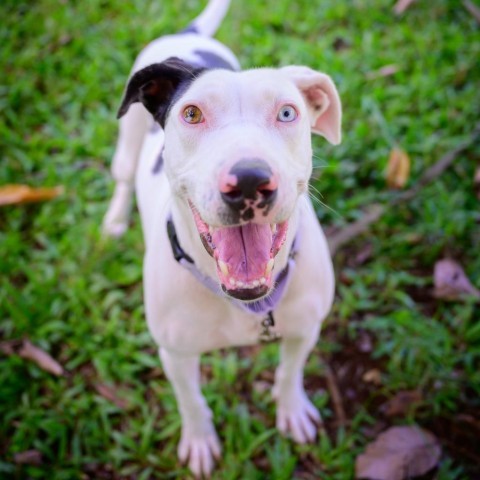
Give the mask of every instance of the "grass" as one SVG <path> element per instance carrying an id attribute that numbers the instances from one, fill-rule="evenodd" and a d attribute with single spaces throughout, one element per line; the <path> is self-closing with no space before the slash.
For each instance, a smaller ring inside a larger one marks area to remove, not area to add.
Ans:
<path id="1" fill-rule="evenodd" d="M 142 240 L 138 218 L 135 214 L 130 231 L 118 242 L 102 242 L 99 227 L 113 186 L 108 171 L 116 135 L 115 115 L 132 61 L 141 48 L 154 37 L 183 28 L 203 6 L 198 1 L 162 2 L 157 0 L 68 2 L 7 0 L 1 2 L 0 184 L 25 183 L 34 186 L 64 185 L 67 191 L 60 199 L 42 204 L 0 209 L 0 339 L 7 340 L 27 338 L 54 356 L 67 370 L 65 377 L 56 378 L 15 355 L 0 357 L 0 478 L 86 478 L 188 478 L 188 472 L 177 463 L 175 453 L 180 424 L 172 391 L 164 376 L 144 320 L 141 280 Z M 274 406 L 267 389 L 277 360 L 277 346 L 216 352 L 204 359 L 205 392 L 224 446 L 224 455 L 214 479 L 349 479 L 353 474 L 355 457 L 378 430 L 390 424 L 415 421 L 435 431 L 445 447 L 437 479 L 466 479 L 478 476 L 478 415 L 480 411 L 480 354 L 479 305 L 470 300 L 450 303 L 431 297 L 434 261 L 448 254 L 460 261 L 473 283 L 480 284 L 478 200 L 472 184 L 480 149 L 477 144 L 461 155 L 445 174 L 421 191 L 414 200 L 389 210 L 371 229 L 339 252 L 335 259 L 338 282 L 336 303 L 318 347 L 306 368 L 306 387 L 326 420 L 327 432 L 315 445 L 299 447 L 280 437 L 274 429 Z M 457 1 L 417 2 L 401 18 L 393 15 L 391 2 L 275 0 L 234 2 L 217 36 L 234 50 L 244 67 L 268 65 L 305 64 L 330 73 L 338 85 L 344 106 L 344 142 L 336 149 L 314 138 L 316 169 L 312 183 L 329 209 L 315 203 L 322 225 L 338 228 L 361 216 L 366 205 L 391 198 L 384 176 L 388 153 L 398 144 L 412 157 L 411 186 L 441 155 L 467 138 L 478 118 L 480 33 L 474 19 Z M 419 389 L 422 404 L 399 418 L 386 418 L 382 405 L 400 390 Z M 346 404 L 348 424 L 339 429 L 324 375 L 324 361 L 333 368 Z M 42 461 L 35 465 L 15 462 L 15 454 L 33 449 L 41 453 Z M 98 385 L 109 385 L 129 405 L 121 407 L 98 393 Z M 370 79 L 367 74 L 391 63 L 399 67 L 395 75 Z M 366 370 L 380 371 L 378 385 L 363 381 Z M 366 248 L 372 249 L 366 261 L 356 261 Z"/>

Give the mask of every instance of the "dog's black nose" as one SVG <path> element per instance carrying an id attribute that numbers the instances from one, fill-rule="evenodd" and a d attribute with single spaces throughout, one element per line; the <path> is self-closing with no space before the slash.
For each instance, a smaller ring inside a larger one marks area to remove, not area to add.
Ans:
<path id="1" fill-rule="evenodd" d="M 226 204 L 235 210 L 239 211 L 248 206 L 262 209 L 273 204 L 277 195 L 277 183 L 274 177 L 271 169 L 265 161 L 260 159 L 246 159 L 238 162 L 232 167 L 227 177 L 221 182 L 220 189 L 222 198 Z"/>

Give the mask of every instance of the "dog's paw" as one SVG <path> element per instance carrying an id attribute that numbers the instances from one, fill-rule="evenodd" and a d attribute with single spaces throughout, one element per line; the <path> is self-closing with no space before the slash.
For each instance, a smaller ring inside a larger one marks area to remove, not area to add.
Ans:
<path id="1" fill-rule="evenodd" d="M 125 182 L 117 182 L 110 204 L 103 220 L 102 229 L 104 236 L 118 238 L 124 234 L 128 227 L 129 216 L 131 207 L 132 195 L 133 191 L 131 186 Z"/>
<path id="2" fill-rule="evenodd" d="M 126 222 L 118 221 L 116 222 L 106 217 L 102 225 L 102 231 L 103 235 L 107 237 L 118 238 L 122 236 L 126 231 L 128 227 L 128 223 Z"/>
<path id="3" fill-rule="evenodd" d="M 178 454 L 179 460 L 183 463 L 187 463 L 192 472 L 197 478 L 204 477 L 209 477 L 213 469 L 215 463 L 221 456 L 221 447 L 217 436 L 214 430 L 207 434 L 201 436 L 188 434 L 187 432 L 183 432 L 178 448 Z"/>
<path id="4" fill-rule="evenodd" d="M 286 436 L 290 436 L 298 443 L 304 443 L 313 442 L 316 438 L 318 427 L 322 422 L 320 414 L 313 404 L 310 402 L 304 392 L 295 396 L 296 398 L 291 398 L 287 401 L 283 401 L 280 397 L 277 402 L 277 419 L 276 423 L 278 430 Z"/>

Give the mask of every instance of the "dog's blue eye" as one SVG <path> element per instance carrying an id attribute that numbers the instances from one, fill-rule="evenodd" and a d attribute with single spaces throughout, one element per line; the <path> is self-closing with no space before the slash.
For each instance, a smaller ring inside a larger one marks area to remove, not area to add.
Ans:
<path id="1" fill-rule="evenodd" d="M 280 109 L 276 119 L 282 122 L 290 122 L 294 121 L 297 117 L 297 112 L 293 106 L 289 105 L 285 105 Z"/>

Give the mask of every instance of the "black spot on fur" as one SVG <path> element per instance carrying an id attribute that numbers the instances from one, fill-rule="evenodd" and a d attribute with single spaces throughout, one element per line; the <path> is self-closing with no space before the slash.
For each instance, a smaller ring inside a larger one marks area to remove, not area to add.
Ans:
<path id="1" fill-rule="evenodd" d="M 243 212 L 241 216 L 244 221 L 248 221 L 253 219 L 255 215 L 254 210 L 250 207 Z"/>
<path id="2" fill-rule="evenodd" d="M 181 31 L 180 30 L 180 34 L 191 34 L 189 33 L 197 34 L 199 33 L 198 28 L 193 24 L 191 24 Z"/>
<path id="3" fill-rule="evenodd" d="M 160 152 L 155 164 L 152 170 L 152 174 L 156 175 L 157 174 L 161 172 L 163 167 L 164 162 L 163 153 L 163 148 Z"/>
<path id="4" fill-rule="evenodd" d="M 227 60 L 220 56 L 214 53 L 204 50 L 195 50 L 194 53 L 201 60 L 200 64 L 206 68 L 211 69 L 225 69 L 234 71 L 235 70 L 234 66 L 230 64 Z"/>
<path id="5" fill-rule="evenodd" d="M 163 62 L 151 65 L 135 73 L 129 82 L 120 108 L 117 117 L 119 118 L 126 114 L 131 104 L 141 102 L 154 117 L 159 124 L 164 127 L 168 111 L 177 91 L 181 88 L 184 90 L 206 69 L 189 64 L 176 57 L 172 57 Z"/>

